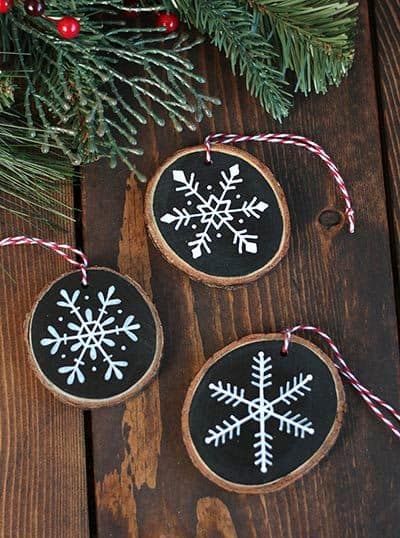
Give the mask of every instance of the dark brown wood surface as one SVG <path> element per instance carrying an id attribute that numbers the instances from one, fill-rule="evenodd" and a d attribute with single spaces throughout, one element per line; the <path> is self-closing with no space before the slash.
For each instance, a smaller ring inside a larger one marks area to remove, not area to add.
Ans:
<path id="1" fill-rule="evenodd" d="M 394 48 L 397 1 L 361 2 L 356 62 L 347 80 L 325 96 L 297 97 L 295 110 L 282 125 L 275 123 L 247 93 L 243 81 L 232 76 L 227 62 L 211 45 L 196 50 L 195 61 L 207 75 L 207 91 L 222 98 L 224 105 L 215 109 L 213 118 L 202 123 L 196 132 L 175 133 L 149 125 L 141 141 L 146 153 L 138 164 L 150 176 L 164 159 L 183 147 L 200 143 L 213 130 L 235 132 L 287 131 L 303 134 L 320 143 L 334 158 L 347 181 L 356 208 L 356 234 L 348 235 L 343 216 L 343 205 L 323 163 L 298 148 L 253 144 L 241 145 L 269 166 L 285 191 L 293 224 L 289 253 L 273 272 L 245 287 L 233 291 L 211 288 L 194 282 L 167 263 L 146 236 L 143 214 L 144 188 L 122 168 L 110 171 L 102 162 L 88 168 L 82 190 L 82 244 L 92 264 L 111 266 L 136 279 L 154 299 L 165 330 L 166 344 L 159 377 L 142 393 L 119 407 L 85 413 L 85 431 L 83 413 L 57 402 L 34 378 L 28 367 L 20 327 L 39 290 L 67 268 L 51 254 L 30 246 L 1 250 L 1 260 L 16 282 L 1 274 L 0 387 L 0 537 L 74 537 L 217 538 L 377 538 L 396 538 L 399 534 L 400 487 L 399 444 L 386 428 L 374 418 L 359 397 L 346 386 L 347 408 L 339 438 L 329 455 L 302 479 L 281 491 L 265 495 L 242 495 L 226 492 L 204 478 L 191 463 L 181 438 L 180 415 L 187 387 L 209 356 L 234 340 L 255 332 L 272 332 L 299 321 L 318 324 L 335 339 L 355 373 L 371 388 L 398 408 L 400 404 L 399 361 L 394 269 L 398 252 L 393 245 L 398 224 L 398 102 L 398 49 Z M 22 230 L 8 216 L 2 223 L 2 235 Z M 71 229 L 63 234 L 54 233 L 51 238 L 74 241 Z"/>
<path id="2" fill-rule="evenodd" d="M 1 311 L 0 334 L 0 538 L 54 537 L 81 538 L 89 537 L 88 522 L 84 426 L 82 412 L 72 407 L 66 406 L 54 398 L 36 378 L 29 364 L 24 337 L 24 322 L 41 290 L 57 277 L 71 267 L 61 258 L 46 250 L 36 246 L 15 246 L 0 249 L 0 289 Z M 44 228 L 33 228 L 16 219 L 2 216 L 1 225 L 2 236 L 23 234 L 43 236 L 50 232 Z M 53 231 L 51 239 L 61 242 L 74 243 L 73 226 L 58 222 L 68 229 L 63 232 Z M 65 202 L 72 203 L 72 193 L 66 189 Z"/>
<path id="3" fill-rule="evenodd" d="M 394 261 L 397 267 L 395 276 L 397 292 L 399 284 L 400 258 L 400 130 L 400 60 L 399 56 L 400 44 L 400 0 L 383 0 L 374 2 L 372 14 L 375 23 L 373 35 L 376 51 L 376 62 L 375 66 L 378 95 L 378 103 L 381 113 L 381 131 L 383 143 L 383 158 L 388 200 L 388 215 L 392 237 L 392 249 Z"/>

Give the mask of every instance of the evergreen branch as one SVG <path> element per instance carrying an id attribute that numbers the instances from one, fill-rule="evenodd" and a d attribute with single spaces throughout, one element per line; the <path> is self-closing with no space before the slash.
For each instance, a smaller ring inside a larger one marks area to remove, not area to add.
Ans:
<path id="1" fill-rule="evenodd" d="M 48 207 L 55 214 L 64 210 L 55 202 L 53 191 L 72 170 L 63 160 L 59 170 L 50 149 L 55 147 L 74 165 L 91 162 L 106 156 L 113 168 L 120 159 L 143 180 L 131 161 L 131 156 L 143 153 L 137 142 L 141 127 L 151 119 L 159 126 L 165 126 L 167 117 L 178 131 L 186 127 L 193 130 L 204 115 L 211 116 L 211 106 L 219 101 L 203 94 L 198 88 L 205 80 L 195 72 L 185 54 L 202 40 L 195 37 L 190 41 L 186 35 L 166 34 L 161 28 L 133 28 L 128 19 L 117 18 L 125 10 L 123 0 L 46 0 L 46 15 L 53 17 L 68 14 L 81 19 L 81 35 L 75 40 L 61 40 L 51 19 L 26 16 L 22 0 L 15 0 L 13 9 L 0 17 L 0 115 L 11 108 L 21 114 L 16 125 L 6 117 L 0 127 L 0 142 L 4 143 L 0 155 L 0 193 L 27 201 L 31 207 Z M 330 84 L 338 84 L 351 66 L 354 54 L 353 42 L 356 4 L 346 0 L 331 2 L 324 0 L 144 0 L 139 3 L 142 12 L 154 12 L 164 9 L 177 9 L 181 19 L 210 38 L 213 44 L 227 56 L 234 72 L 243 76 L 250 91 L 276 119 L 286 116 L 291 105 L 291 96 L 286 81 L 287 71 L 294 71 L 297 77 L 296 90 L 325 92 Z M 0 208 L 11 204 L 0 201 Z M 33 168 L 26 165 L 33 158 Z"/>
<path id="2" fill-rule="evenodd" d="M 181 56 L 182 43 L 187 41 L 186 35 L 177 40 L 175 35 L 165 36 L 158 30 L 159 37 L 146 38 L 143 31 L 124 29 L 106 31 L 101 23 L 85 19 L 83 26 L 85 30 L 78 40 L 67 42 L 54 36 L 49 28 L 28 27 L 24 15 L 18 16 L 18 10 L 13 17 L 11 32 L 26 79 L 25 100 L 25 115 L 33 133 L 33 117 L 37 115 L 48 137 L 59 145 L 75 165 L 96 160 L 99 155 L 109 155 L 111 163 L 115 163 L 116 154 L 123 155 L 138 142 L 124 126 L 136 124 L 138 116 L 143 120 L 150 116 L 158 125 L 164 125 L 164 120 L 160 114 L 163 109 L 179 129 L 182 124 L 194 130 L 194 124 L 187 114 L 196 114 L 196 119 L 200 121 L 210 99 L 192 89 L 187 91 L 187 79 L 200 84 L 204 80 L 192 73 L 193 65 Z M 123 119 L 119 109 L 119 96 L 130 92 L 133 102 L 130 106 L 132 113 Z M 123 74 L 117 66 L 117 62 L 129 62 L 130 69 L 143 70 L 143 76 L 128 77 Z M 24 33 L 31 41 L 28 49 L 34 51 L 28 62 L 23 53 L 20 37 Z M 72 138 L 64 138 L 50 127 L 55 122 L 72 133 Z M 112 142 L 118 138 L 125 142 L 125 146 L 117 145 Z M 29 70 L 30 64 L 39 65 L 39 69 Z M 46 92 L 46 99 L 43 98 L 43 88 L 52 89 Z M 161 46 L 173 41 L 168 50 Z"/>
<path id="3" fill-rule="evenodd" d="M 271 44 L 259 33 L 253 30 L 253 18 L 247 7 L 239 4 L 234 0 L 214 0 L 210 2 L 206 0 L 174 0 L 174 4 L 187 23 L 193 26 L 203 34 L 209 35 L 213 44 L 229 58 L 233 72 L 237 72 L 245 77 L 247 87 L 252 94 L 259 99 L 264 108 L 276 119 L 281 119 L 287 115 L 291 104 L 290 96 L 285 87 L 285 82 L 280 73 L 272 64 L 276 60 L 275 53 Z"/>
<path id="4" fill-rule="evenodd" d="M 9 146 L 0 156 L 0 193 L 28 202 L 30 206 L 52 209 L 53 213 L 62 212 L 54 197 L 54 189 L 62 182 L 64 172 L 70 175 L 72 167 L 61 160 L 63 173 L 57 168 L 53 154 L 48 154 L 50 148 L 55 147 L 74 165 L 91 162 L 106 156 L 113 168 L 119 159 L 135 172 L 137 179 L 145 179 L 131 162 L 130 155 L 142 155 L 137 138 L 140 127 L 152 119 L 162 127 L 167 116 L 178 131 L 186 127 L 193 130 L 205 115 L 210 117 L 212 105 L 220 102 L 216 99 L 208 97 L 197 89 L 205 80 L 195 73 L 193 65 L 186 57 L 187 51 L 200 43 L 200 39 L 189 40 L 187 35 L 166 34 L 162 28 L 129 28 L 129 20 L 114 18 L 123 5 L 122 0 L 108 0 L 106 16 L 115 15 L 106 22 L 104 8 L 91 0 L 46 0 L 46 15 L 53 17 L 68 14 L 81 19 L 81 34 L 75 40 L 66 40 L 59 37 L 53 23 L 46 18 L 26 16 L 22 1 L 16 0 L 11 11 L 0 17 L 1 54 L 0 87 L 0 112 L 9 109 L 16 95 L 15 110 L 21 113 L 17 129 L 5 120 L 6 127 L 0 127 L 0 137 L 8 138 L 11 133 L 24 138 L 23 142 L 14 144 L 9 140 Z M 28 171 L 26 164 L 31 158 L 34 166 Z M 0 205 L 12 209 L 8 197 L 6 203 Z M 30 146 L 32 150 L 27 158 L 25 148 Z M 26 130 L 20 134 L 25 122 Z M 36 192 L 34 186 L 36 182 L 39 187 Z"/>
<path id="5" fill-rule="evenodd" d="M 44 154 L 39 150 L 43 144 L 42 134 L 39 130 L 37 139 L 32 139 L 29 135 L 28 129 L 23 125 L 23 118 L 14 113 L 4 112 L 0 115 L 0 209 L 13 213 L 24 219 L 34 218 L 53 225 L 56 217 L 61 217 L 72 220 L 72 209 L 60 200 L 58 194 L 59 188 L 71 179 L 73 170 L 69 162 L 53 148 L 48 148 L 48 153 Z M 21 201 L 26 208 L 22 210 Z"/>
<path id="6" fill-rule="evenodd" d="M 329 84 L 338 85 L 351 66 L 354 58 L 354 29 L 356 20 L 355 13 L 358 4 L 345 1 L 331 2 L 324 0 L 245 0 L 254 12 L 255 27 L 273 43 L 279 53 L 280 61 L 279 67 L 285 75 L 287 69 L 295 71 L 297 78 L 296 88 L 306 94 L 313 90 L 319 93 L 325 93 Z"/>

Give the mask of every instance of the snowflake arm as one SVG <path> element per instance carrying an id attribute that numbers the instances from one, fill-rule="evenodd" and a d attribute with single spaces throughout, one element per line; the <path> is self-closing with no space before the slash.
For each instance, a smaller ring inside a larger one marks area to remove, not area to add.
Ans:
<path id="1" fill-rule="evenodd" d="M 114 287 L 113 285 L 109 287 L 106 295 L 101 291 L 98 292 L 98 298 L 103 307 L 103 311 L 105 311 L 108 307 L 113 306 L 119 305 L 121 302 L 121 300 L 117 298 L 113 298 L 113 296 L 115 292 L 115 285 Z"/>
<path id="2" fill-rule="evenodd" d="M 250 202 L 244 201 L 241 207 L 230 212 L 239 212 L 243 213 L 246 217 L 253 217 L 257 219 L 261 219 L 261 214 L 270 206 L 266 203 L 258 200 L 257 197 L 253 197 L 253 198 Z"/>
<path id="3" fill-rule="evenodd" d="M 126 336 L 134 342 L 138 342 L 138 338 L 137 336 L 133 331 L 141 328 L 141 325 L 138 323 L 131 323 L 135 320 L 135 316 L 131 315 L 129 315 L 126 319 L 122 326 L 122 328 L 117 327 L 112 331 L 109 332 L 111 333 L 119 334 L 119 332 L 124 332 Z M 109 340 L 107 340 L 108 345 L 110 345 Z M 115 343 L 112 340 L 113 344 Z"/>
<path id="4" fill-rule="evenodd" d="M 263 427 L 261 427 L 259 432 L 255 433 L 255 441 L 253 445 L 255 450 L 254 459 L 254 464 L 260 467 L 260 471 L 263 473 L 267 473 L 268 467 L 273 465 L 272 444 L 268 441 L 272 441 L 273 437 L 265 431 Z"/>
<path id="5" fill-rule="evenodd" d="M 57 302 L 57 305 L 61 307 L 67 308 L 71 308 L 72 309 L 74 313 L 76 313 L 74 307 L 76 308 L 76 304 L 78 299 L 80 295 L 80 291 L 79 290 L 75 290 L 71 297 L 70 297 L 68 293 L 65 289 L 61 289 L 60 294 L 63 299 L 63 300 Z"/>
<path id="6" fill-rule="evenodd" d="M 40 342 L 42 346 L 52 346 L 50 350 L 50 355 L 55 355 L 58 351 L 62 343 L 65 343 L 65 336 L 60 335 L 57 330 L 52 326 L 50 325 L 46 328 L 49 334 L 53 338 L 43 338 Z"/>
<path id="7" fill-rule="evenodd" d="M 206 444 L 211 444 L 212 442 L 215 447 L 218 447 L 220 443 L 224 445 L 227 439 L 232 440 L 236 436 L 240 436 L 241 426 L 252 419 L 252 417 L 250 414 L 240 419 L 233 415 L 230 415 L 229 419 L 224 419 L 221 425 L 217 425 L 212 428 L 208 429 L 208 436 L 206 436 L 204 440 Z"/>
<path id="8" fill-rule="evenodd" d="M 190 214 L 186 208 L 181 209 L 174 207 L 171 213 L 167 213 L 161 217 L 161 221 L 168 224 L 174 223 L 174 228 L 176 231 L 180 229 L 181 226 L 188 226 L 190 222 L 193 218 L 197 216 L 201 216 L 201 214 L 196 215 Z"/>
<path id="9" fill-rule="evenodd" d="M 247 405 L 251 405 L 251 401 L 245 397 L 245 391 L 243 388 L 239 388 L 235 385 L 232 385 L 228 382 L 224 388 L 223 382 L 219 380 L 217 384 L 213 383 L 208 384 L 211 391 L 211 397 L 216 398 L 218 402 L 223 402 L 227 405 L 232 405 L 232 407 L 235 407 L 241 403 L 243 403 Z"/>
<path id="10" fill-rule="evenodd" d="M 204 252 L 210 255 L 211 251 L 209 244 L 213 242 L 210 236 L 206 231 L 202 231 L 204 232 L 199 232 L 195 234 L 196 239 L 188 243 L 188 246 L 192 248 L 192 255 L 195 260 L 200 257 Z"/>
<path id="11" fill-rule="evenodd" d="M 298 401 L 299 397 L 303 397 L 305 394 L 305 392 L 310 392 L 311 388 L 309 385 L 313 378 L 311 374 L 304 376 L 302 372 L 298 375 L 298 379 L 295 375 L 291 381 L 287 381 L 285 385 L 281 386 L 279 390 L 280 395 L 276 399 L 271 402 L 271 405 L 275 405 L 281 402 L 283 402 L 288 405 L 294 402 Z"/>
<path id="12" fill-rule="evenodd" d="M 222 180 L 219 183 L 222 189 L 222 193 L 221 200 L 225 197 L 226 193 L 230 190 L 236 190 L 236 186 L 234 186 L 243 182 L 243 178 L 237 177 L 240 172 L 239 165 L 235 164 L 229 168 L 230 175 L 228 176 L 225 171 L 221 171 Z"/>
<path id="13" fill-rule="evenodd" d="M 306 417 L 303 417 L 299 414 L 293 415 L 293 412 L 289 410 L 284 415 L 277 413 L 273 412 L 271 415 L 279 421 L 279 431 L 286 431 L 287 434 L 292 434 L 296 437 L 304 438 L 306 434 L 313 435 L 315 432 L 312 422 Z"/>
<path id="14" fill-rule="evenodd" d="M 57 301 L 57 306 L 70 309 L 71 313 L 75 315 L 78 320 L 83 324 L 84 321 L 76 304 L 80 295 L 80 291 L 76 289 L 70 298 L 68 292 L 64 289 L 60 290 L 60 295 L 65 300 Z"/>
<path id="15" fill-rule="evenodd" d="M 58 372 L 64 374 L 69 374 L 66 381 L 68 385 L 72 385 L 76 380 L 81 384 L 85 382 L 85 377 L 83 373 L 80 368 L 84 363 L 78 359 L 75 359 L 75 365 L 71 366 L 66 366 L 58 368 Z"/>
<path id="16" fill-rule="evenodd" d="M 187 180 L 184 170 L 173 170 L 173 180 L 177 183 L 176 190 L 178 192 L 183 192 L 185 197 L 195 196 L 201 203 L 207 203 L 207 201 L 199 192 L 199 181 L 195 181 L 195 173 L 192 172 Z"/>
<path id="17" fill-rule="evenodd" d="M 307 374 L 305 377 L 302 372 L 298 376 L 294 376 L 292 380 L 287 382 L 279 388 L 280 396 L 271 402 L 272 407 L 281 402 L 287 405 L 291 405 L 293 402 L 297 402 L 300 397 L 304 397 L 306 392 L 310 392 L 311 388 L 309 385 L 313 378 L 312 374 Z M 289 434 L 293 433 L 297 437 L 304 438 L 305 434 L 313 435 L 314 431 L 312 423 L 308 418 L 303 417 L 299 414 L 293 415 L 293 412 L 290 410 L 283 414 L 273 411 L 271 415 L 279 421 L 279 431 L 285 431 Z"/>
<path id="18" fill-rule="evenodd" d="M 271 372 L 272 368 L 271 362 L 271 358 L 269 355 L 266 359 L 264 352 L 260 351 L 257 355 L 253 357 L 252 371 L 251 375 L 252 377 L 251 384 L 259 388 L 262 393 L 262 398 L 264 398 L 262 389 L 269 387 L 272 383 L 270 380 L 272 376 Z"/>
<path id="19" fill-rule="evenodd" d="M 103 361 L 107 363 L 108 367 L 104 375 L 104 380 L 109 381 L 114 374 L 117 379 L 121 380 L 123 377 L 123 373 L 120 369 L 128 366 L 128 361 L 118 361 L 120 360 L 114 361 L 112 359 L 112 355 L 108 355 L 103 348 L 100 348 L 100 351 L 103 356 Z"/>
<path id="20" fill-rule="evenodd" d="M 215 427 L 208 430 L 208 435 L 205 439 L 206 444 L 210 444 L 213 443 L 215 447 L 226 442 L 227 437 L 232 440 L 234 436 L 239 436 L 241 425 L 248 421 L 253 417 L 249 414 L 241 419 L 239 419 L 231 414 L 228 421 L 228 419 L 223 420 L 222 425 L 216 425 Z M 231 405 L 232 407 L 236 407 L 241 404 L 251 405 L 251 401 L 245 397 L 245 390 L 234 385 L 228 382 L 225 387 L 221 380 L 216 383 L 209 383 L 209 388 L 211 392 L 211 397 L 216 399 L 218 402 L 222 402 L 226 405 Z"/>

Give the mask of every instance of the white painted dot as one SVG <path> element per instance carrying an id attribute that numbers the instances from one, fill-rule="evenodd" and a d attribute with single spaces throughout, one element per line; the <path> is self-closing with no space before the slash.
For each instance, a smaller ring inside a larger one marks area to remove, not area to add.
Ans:
<path id="1" fill-rule="evenodd" d="M 63 321 L 63 317 L 61 315 L 59 318 L 58 316 L 58 321 L 62 322 Z"/>
<path id="2" fill-rule="evenodd" d="M 221 238 L 222 236 L 222 234 L 221 233 L 217 233 L 216 236 L 217 238 Z"/>
<path id="3" fill-rule="evenodd" d="M 126 349 L 127 349 L 125 345 L 122 345 L 121 348 L 122 351 L 126 351 Z"/>
<path id="4" fill-rule="evenodd" d="M 61 357 L 63 359 L 67 358 L 66 357 L 66 354 L 62 354 Z"/>
<path id="5" fill-rule="evenodd" d="M 210 190 L 208 191 L 212 190 L 212 186 L 210 185 L 208 185 L 207 188 L 207 190 Z"/>
<path id="6" fill-rule="evenodd" d="M 96 372 L 97 370 L 96 366 L 93 366 L 92 368 L 92 372 Z"/>
<path id="7" fill-rule="evenodd" d="M 193 230 L 197 229 L 197 225 L 195 224 L 194 224 L 191 226 Z"/>
<path id="8" fill-rule="evenodd" d="M 117 312 L 118 314 L 122 314 L 123 312 L 123 310 L 122 309 L 118 309 Z"/>
<path id="9" fill-rule="evenodd" d="M 187 203 L 188 206 L 191 206 L 192 205 L 192 201 L 190 200 L 188 200 Z"/>
<path id="10" fill-rule="evenodd" d="M 87 294 L 84 298 L 85 300 L 89 300 L 89 296 Z"/>
<path id="11" fill-rule="evenodd" d="M 235 197 L 236 199 L 240 199 L 241 197 L 240 193 L 239 195 L 238 193 Z"/>
<path id="12" fill-rule="evenodd" d="M 242 224 L 244 223 L 244 219 L 239 219 L 239 223 Z"/>

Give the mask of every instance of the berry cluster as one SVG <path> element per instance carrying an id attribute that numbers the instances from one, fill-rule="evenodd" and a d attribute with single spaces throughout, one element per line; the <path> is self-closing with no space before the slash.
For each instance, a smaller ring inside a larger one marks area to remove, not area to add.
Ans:
<path id="1" fill-rule="evenodd" d="M 33 17 L 43 17 L 56 24 L 57 31 L 60 36 L 65 39 L 72 39 L 77 37 L 80 32 L 80 24 L 79 19 L 71 16 L 64 16 L 59 18 L 49 17 L 45 16 L 46 5 L 44 0 L 24 0 L 24 8 L 27 14 Z M 156 27 L 165 28 L 166 33 L 170 33 L 176 31 L 179 26 L 179 19 L 176 14 L 167 12 L 159 12 L 156 16 Z M 140 3 L 135 0 L 124 0 L 124 6 L 130 9 L 125 11 L 126 17 L 137 17 L 140 13 Z M 14 4 L 14 0 L 0 0 L 0 14 L 6 14 L 11 10 Z"/>
<path id="2" fill-rule="evenodd" d="M 55 23 L 59 35 L 65 39 L 72 39 L 77 37 L 80 32 L 80 23 L 77 18 L 70 16 L 64 16 L 60 18 L 46 17 L 45 14 L 46 6 L 44 0 L 24 0 L 24 8 L 27 14 L 33 17 L 43 17 Z M 0 13 L 3 14 L 7 13 L 13 8 L 14 0 L 0 0 Z"/>

